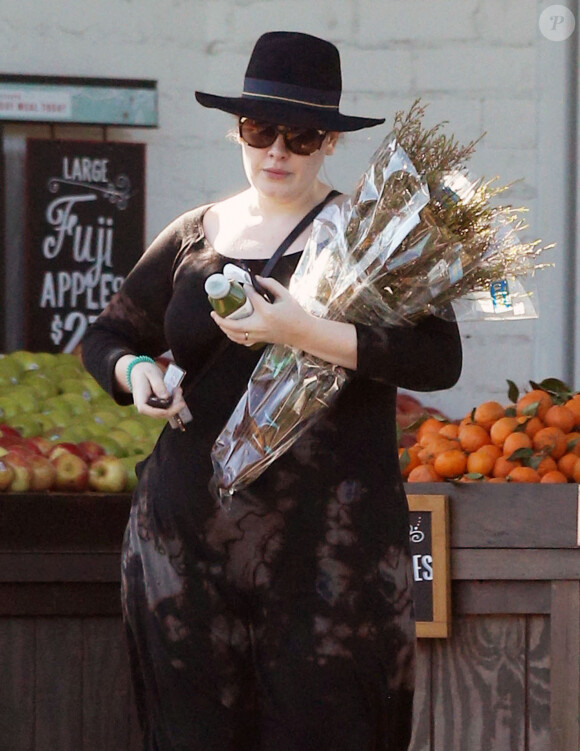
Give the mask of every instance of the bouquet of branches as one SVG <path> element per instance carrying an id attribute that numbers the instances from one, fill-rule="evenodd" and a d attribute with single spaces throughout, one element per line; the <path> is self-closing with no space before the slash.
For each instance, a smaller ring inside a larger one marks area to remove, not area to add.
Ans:
<path id="1" fill-rule="evenodd" d="M 443 122 L 429 129 L 423 125 L 424 107 L 417 100 L 407 113 L 396 113 L 393 129 L 375 153 L 351 196 L 340 206 L 330 205 L 315 222 L 312 233 L 290 283 L 290 292 L 306 310 L 317 316 L 352 323 L 410 326 L 425 315 L 454 315 L 463 319 L 531 317 L 537 314 L 524 283 L 540 265 L 536 257 L 549 246 L 519 240 L 518 232 L 523 229 L 522 210 L 493 202 L 506 188 L 469 175 L 466 164 L 476 148 L 476 141 L 464 146 L 442 132 Z M 256 479 L 277 457 L 286 451 L 332 401 L 347 379 L 345 370 L 306 353 L 278 345 L 267 346 L 251 377 L 247 389 L 212 448 L 212 493 L 223 500 Z"/>

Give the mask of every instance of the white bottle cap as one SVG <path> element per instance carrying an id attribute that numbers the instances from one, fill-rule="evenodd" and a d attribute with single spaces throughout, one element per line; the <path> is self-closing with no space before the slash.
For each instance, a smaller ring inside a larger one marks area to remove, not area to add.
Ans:
<path id="1" fill-rule="evenodd" d="M 215 299 L 223 298 L 230 292 L 230 283 L 222 273 L 216 273 L 207 278 L 205 285 L 205 290 L 208 296 Z"/>

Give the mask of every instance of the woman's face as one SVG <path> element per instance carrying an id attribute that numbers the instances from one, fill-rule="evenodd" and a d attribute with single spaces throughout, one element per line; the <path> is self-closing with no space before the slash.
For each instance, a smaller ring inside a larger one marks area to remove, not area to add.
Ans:
<path id="1" fill-rule="evenodd" d="M 326 156 L 333 153 L 338 135 L 336 132 L 327 132 L 320 149 L 307 156 L 295 154 L 286 147 L 281 133 L 271 146 L 263 148 L 252 147 L 241 140 L 244 169 L 248 180 L 254 189 L 264 196 L 284 203 L 288 203 L 305 198 L 314 191 L 318 182 L 317 176 Z"/>

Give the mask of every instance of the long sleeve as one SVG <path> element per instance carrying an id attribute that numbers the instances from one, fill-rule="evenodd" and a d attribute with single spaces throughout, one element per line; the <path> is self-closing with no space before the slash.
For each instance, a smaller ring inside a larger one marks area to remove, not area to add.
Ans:
<path id="1" fill-rule="evenodd" d="M 429 391 L 449 388 L 455 384 L 460 376 L 462 365 L 462 349 L 458 327 L 455 321 L 449 321 L 433 316 L 428 316 L 412 326 L 371 326 L 356 324 L 358 345 L 357 356 L 357 374 L 389 383 L 398 387 L 418 391 Z"/>
<path id="2" fill-rule="evenodd" d="M 82 342 L 82 356 L 85 366 L 100 384 L 106 390 L 121 404 L 131 403 L 131 396 L 115 390 L 114 370 L 117 360 L 124 354 L 140 354 L 156 357 L 168 349 L 164 331 L 164 318 L 172 293 L 174 263 L 182 244 L 182 219 L 177 219 L 164 230 L 152 243 L 127 277 L 119 291 L 114 295 L 109 304 L 88 330 Z"/>

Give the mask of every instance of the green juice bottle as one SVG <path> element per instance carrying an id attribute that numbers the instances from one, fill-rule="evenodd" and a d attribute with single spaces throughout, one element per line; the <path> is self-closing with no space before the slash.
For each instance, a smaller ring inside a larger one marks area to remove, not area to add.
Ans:
<path id="1" fill-rule="evenodd" d="M 205 290 L 208 296 L 209 301 L 214 310 L 223 318 L 240 319 L 248 316 L 253 313 L 253 307 L 250 300 L 247 297 L 241 284 L 235 281 L 230 281 L 222 273 L 216 273 L 207 278 L 205 285 Z"/>

